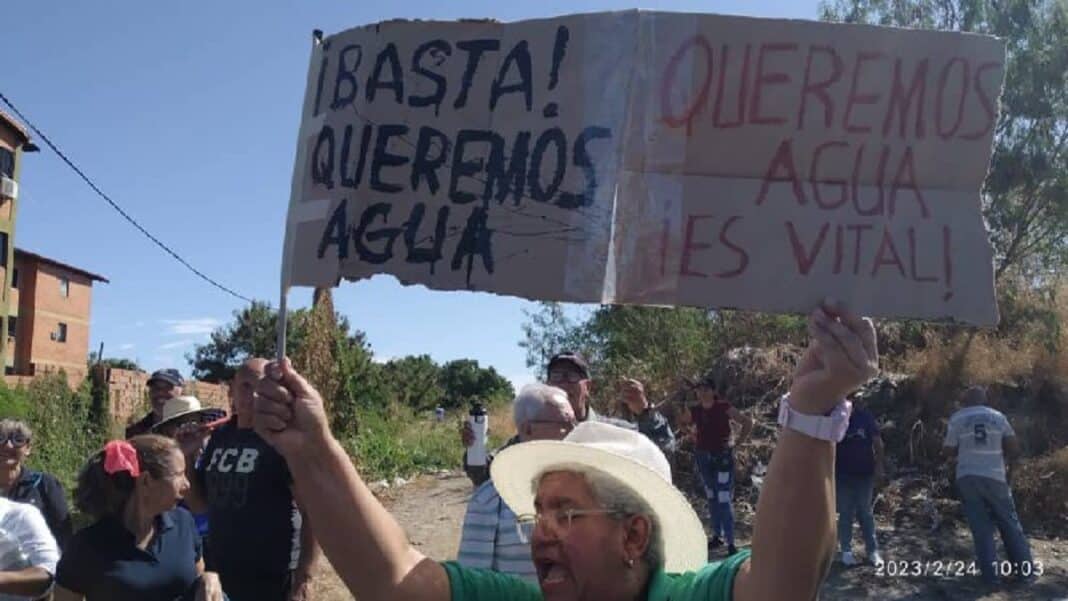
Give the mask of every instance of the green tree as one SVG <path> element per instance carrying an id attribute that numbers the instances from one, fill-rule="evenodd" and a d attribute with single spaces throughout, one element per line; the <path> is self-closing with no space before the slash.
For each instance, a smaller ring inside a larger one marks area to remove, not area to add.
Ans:
<path id="1" fill-rule="evenodd" d="M 447 409 L 461 408 L 477 401 L 487 404 L 493 404 L 506 401 L 514 397 L 514 391 L 509 381 L 500 375 L 492 368 L 482 368 L 476 360 L 461 359 L 445 363 L 441 368 L 440 383 L 444 393 L 442 404 Z"/>
<path id="2" fill-rule="evenodd" d="M 141 367 L 133 360 L 125 358 L 106 358 L 101 361 L 98 360 L 96 351 L 90 352 L 88 362 L 91 365 L 101 363 L 111 368 L 135 371 L 142 371 Z"/>
<path id="3" fill-rule="evenodd" d="M 821 15 L 824 20 L 993 34 L 1005 40 L 1007 53 L 1006 74 L 1000 118 L 995 131 L 994 151 L 990 170 L 983 189 L 984 210 L 997 256 L 998 279 L 1013 267 L 1034 274 L 1055 270 L 1068 264 L 1068 2 L 1061 0 L 837 0 L 821 5 Z"/>
<path id="4" fill-rule="evenodd" d="M 383 372 L 390 388 L 392 398 L 400 404 L 418 410 L 432 409 L 444 400 L 445 391 L 441 385 L 441 367 L 426 354 L 417 356 L 408 356 L 390 361 L 383 366 Z"/>
<path id="5" fill-rule="evenodd" d="M 538 302 L 536 310 L 523 309 L 526 320 L 522 326 L 524 338 L 518 345 L 526 350 L 526 366 L 533 369 L 540 378 L 543 374 L 550 358 L 561 351 L 577 351 L 587 355 L 591 349 L 582 321 L 577 321 L 566 314 L 563 304 L 556 302 Z"/>
<path id="6" fill-rule="evenodd" d="M 211 335 L 208 343 L 196 347 L 192 355 L 187 355 L 187 359 L 192 366 L 194 378 L 210 382 L 219 382 L 231 380 L 237 366 L 249 358 L 256 357 L 272 358 L 276 355 L 277 341 L 278 311 L 267 302 L 255 301 L 248 306 L 234 313 L 232 323 L 216 329 Z M 287 354 L 292 357 L 301 356 L 312 321 L 312 312 L 307 309 L 289 310 L 287 325 Z M 363 332 L 351 332 L 350 324 L 345 317 L 335 313 L 334 320 L 340 336 L 363 338 Z"/>

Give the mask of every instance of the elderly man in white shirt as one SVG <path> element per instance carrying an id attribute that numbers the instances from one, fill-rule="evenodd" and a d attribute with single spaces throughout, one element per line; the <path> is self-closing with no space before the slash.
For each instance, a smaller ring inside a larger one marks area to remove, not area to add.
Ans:
<path id="1" fill-rule="evenodd" d="M 500 497 L 491 479 L 477 487 L 469 502 L 464 520 L 458 557 L 458 562 L 467 567 L 488 569 L 513 575 L 533 582 L 537 581 L 537 572 L 531 557 L 530 544 L 521 540 L 516 525 L 516 516 Z M 567 395 L 562 389 L 542 384 L 531 384 L 523 388 L 514 400 L 513 419 L 518 435 L 519 443 L 535 440 L 562 440 L 574 428 L 576 421 L 574 412 Z"/>
<path id="2" fill-rule="evenodd" d="M 5 498 L 0 498 L 0 601 L 23 601 L 40 598 L 50 591 L 59 558 L 58 546 L 39 510 L 32 505 L 14 502 Z"/>

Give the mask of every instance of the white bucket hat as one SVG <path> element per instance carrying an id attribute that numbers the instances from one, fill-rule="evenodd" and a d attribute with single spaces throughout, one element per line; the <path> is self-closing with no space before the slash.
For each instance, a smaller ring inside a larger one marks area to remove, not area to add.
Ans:
<path id="1" fill-rule="evenodd" d="M 184 417 L 191 415 L 198 414 L 204 419 L 211 419 L 225 413 L 226 412 L 215 408 L 203 408 L 200 401 L 195 396 L 179 396 L 167 400 L 163 406 L 162 415 L 162 419 L 152 427 L 152 432 L 157 432 L 167 424 Z"/>
<path id="2" fill-rule="evenodd" d="M 645 501 L 658 518 L 664 547 L 664 569 L 668 572 L 685 572 L 699 569 L 707 563 L 707 541 L 701 521 L 685 496 L 672 484 L 669 463 L 659 448 L 646 437 L 638 432 L 603 423 L 585 422 L 578 426 L 562 441 L 532 441 L 512 446 L 500 452 L 491 464 L 491 478 L 502 499 L 516 515 L 534 513 L 534 479 L 549 471 L 593 468 L 619 481 Z"/>

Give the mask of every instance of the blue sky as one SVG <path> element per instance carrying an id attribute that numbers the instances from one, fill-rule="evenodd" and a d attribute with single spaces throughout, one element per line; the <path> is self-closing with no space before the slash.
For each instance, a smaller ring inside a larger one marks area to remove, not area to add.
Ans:
<path id="1" fill-rule="evenodd" d="M 815 19 L 818 0 L 662 1 L 637 5 L 605 0 L 542 0 L 538 2 L 439 1 L 379 2 L 276 1 L 174 2 L 15 0 L 4 3 L 0 89 L 115 199 L 151 231 L 201 269 L 244 295 L 277 303 L 280 253 L 312 29 L 329 33 L 386 19 L 488 17 L 506 21 L 579 12 L 641 8 Z M 16 245 L 107 276 L 112 282 L 93 288 L 92 349 L 104 341 L 105 355 L 135 358 L 147 369 L 173 365 L 188 374 L 186 355 L 243 304 L 198 279 L 136 232 L 96 196 L 46 148 L 24 157 Z M 533 380 L 518 344 L 527 301 L 481 293 L 434 292 L 381 278 L 342 285 L 335 294 L 337 308 L 366 333 L 379 360 L 426 352 L 439 361 L 468 357 L 495 368 L 518 385 Z M 311 291 L 299 288 L 290 294 L 291 307 L 308 305 Z"/>

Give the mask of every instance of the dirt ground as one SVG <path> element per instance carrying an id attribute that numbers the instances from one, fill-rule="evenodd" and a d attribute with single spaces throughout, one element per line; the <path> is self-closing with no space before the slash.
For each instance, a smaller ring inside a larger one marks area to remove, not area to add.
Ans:
<path id="1" fill-rule="evenodd" d="M 972 556 L 970 536 L 958 521 L 949 520 L 934 532 L 919 526 L 894 527 L 883 522 L 878 525 L 879 542 L 888 562 L 897 562 L 904 570 L 887 570 L 880 576 L 872 566 L 860 566 L 847 569 L 836 563 L 823 589 L 822 600 L 872 600 L 903 601 L 938 600 L 963 601 L 1068 601 L 1068 541 L 1031 538 L 1032 550 L 1036 562 L 1042 562 L 1044 574 L 1030 585 L 989 590 L 973 576 L 913 576 L 917 566 L 930 562 L 931 570 L 940 560 L 945 567 L 952 562 L 969 562 Z M 382 495 L 387 505 L 405 528 L 413 544 L 430 557 L 441 560 L 454 558 L 458 547 L 463 515 L 472 487 L 466 477 L 458 472 L 418 478 L 398 488 L 390 489 Z M 329 565 L 324 565 L 313 587 L 313 601 L 340 601 L 352 598 Z M 749 507 L 740 503 L 738 519 L 739 546 L 747 545 L 750 530 L 746 525 Z M 859 531 L 855 536 L 859 547 Z"/>

